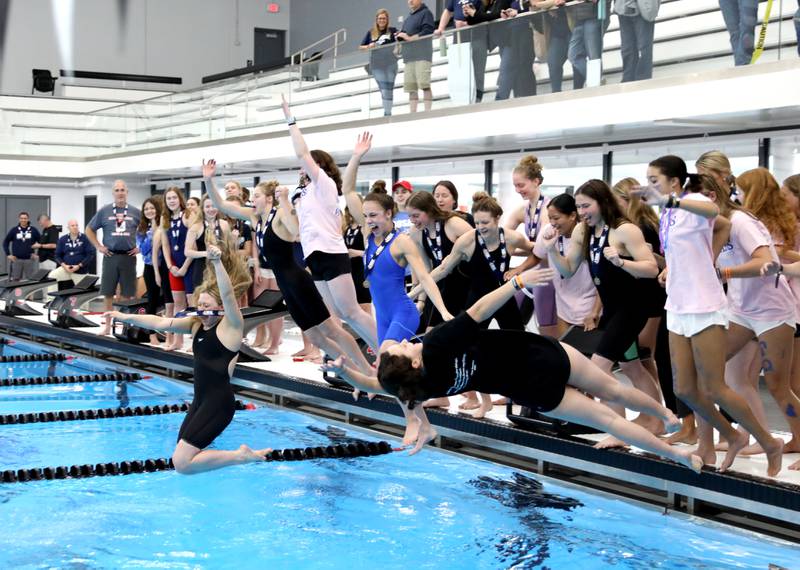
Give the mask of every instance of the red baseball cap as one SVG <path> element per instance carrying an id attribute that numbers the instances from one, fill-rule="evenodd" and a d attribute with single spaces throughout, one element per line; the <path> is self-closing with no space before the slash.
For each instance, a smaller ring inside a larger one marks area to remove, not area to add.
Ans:
<path id="1" fill-rule="evenodd" d="M 393 184 L 392 188 L 392 192 L 394 192 L 398 187 L 402 187 L 403 188 L 407 191 L 409 192 L 413 192 L 413 188 L 410 182 L 409 182 L 405 180 L 401 180 Z"/>

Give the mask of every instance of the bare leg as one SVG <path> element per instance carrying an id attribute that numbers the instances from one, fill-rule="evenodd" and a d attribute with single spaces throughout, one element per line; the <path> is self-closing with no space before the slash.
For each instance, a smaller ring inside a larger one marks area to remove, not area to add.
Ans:
<path id="1" fill-rule="evenodd" d="M 432 107 L 432 91 L 429 87 L 428 89 L 423 89 L 424 107 L 424 111 L 430 111 Z"/>
<path id="2" fill-rule="evenodd" d="M 712 326 L 691 338 L 694 360 L 697 368 L 700 390 L 712 395 L 717 403 L 721 406 L 745 429 L 755 437 L 767 454 L 768 463 L 767 476 L 775 476 L 781 469 L 783 441 L 773 437 L 771 433 L 758 423 L 743 398 L 731 390 L 724 382 L 725 353 L 719 349 L 725 346 L 725 333 L 722 327 Z M 720 467 L 723 472 L 730 467 L 736 455 L 747 443 L 749 439 L 738 432 L 726 421 L 720 422 L 713 414 L 707 418 L 729 442 L 729 450 Z M 723 416 L 717 410 L 718 419 Z"/>
<path id="3" fill-rule="evenodd" d="M 716 466 L 717 456 L 714 443 L 714 429 L 703 417 L 697 416 L 697 434 L 698 446 L 695 453 L 703 459 L 705 465 Z"/>
<path id="4" fill-rule="evenodd" d="M 638 339 L 638 343 L 640 347 L 649 351 L 650 357 L 641 361 L 647 371 L 654 379 L 658 379 L 658 373 L 654 359 L 656 352 L 656 346 L 659 326 L 661 321 L 661 317 L 653 317 L 649 319 L 640 333 Z"/>
<path id="5" fill-rule="evenodd" d="M 484 418 L 487 413 L 493 409 L 493 405 L 490 394 L 480 393 L 480 398 L 481 402 L 479 408 L 474 412 L 473 416 L 478 419 Z"/>
<path id="6" fill-rule="evenodd" d="M 759 375 L 761 367 L 758 344 L 754 341 L 746 341 L 744 346 L 727 361 L 725 369 L 725 381 L 734 391 L 745 399 L 757 420 L 764 426 L 768 425 L 762 400 L 758 391 Z M 763 452 L 756 443 L 755 449 L 752 445 L 747 447 L 740 452 L 744 455 Z M 721 440 L 715 448 L 719 451 L 727 451 L 727 443 Z M 728 339 L 728 354 L 730 355 L 733 348 L 730 343 L 734 334 L 729 330 Z"/>
<path id="7" fill-rule="evenodd" d="M 183 474 L 195 474 L 233 465 L 237 465 L 252 462 L 264 461 L 267 453 L 272 449 L 253 450 L 244 444 L 234 451 L 212 450 L 202 450 L 180 439 L 173 453 L 172 459 L 177 472 Z"/>
<path id="8" fill-rule="evenodd" d="M 105 312 L 113 311 L 113 296 L 103 296 L 103 307 Z M 107 336 L 111 334 L 111 319 L 107 319 L 104 324 L 100 334 L 103 336 Z"/>
<path id="9" fill-rule="evenodd" d="M 761 359 L 761 367 L 764 372 L 765 382 L 773 398 L 783 413 L 793 437 L 790 443 L 793 449 L 800 441 L 800 400 L 789 384 L 792 365 L 794 340 L 794 331 L 791 327 L 783 325 L 765 332 L 759 338 L 759 344 Z M 786 445 L 783 452 L 789 452 Z"/>
<path id="10" fill-rule="evenodd" d="M 266 324 L 263 324 L 256 327 L 256 335 L 252 345 L 255 349 L 257 347 L 262 348 L 264 347 L 267 339 L 267 331 Z"/>
<path id="11" fill-rule="evenodd" d="M 681 429 L 678 431 L 670 435 L 665 441 L 670 444 L 685 443 L 692 445 L 697 443 L 697 435 L 695 417 L 692 412 L 681 419 Z"/>
<path id="12" fill-rule="evenodd" d="M 688 450 L 675 448 L 662 441 L 644 428 L 623 418 L 604 405 L 596 401 L 585 397 L 574 389 L 567 387 L 564 397 L 558 407 L 544 415 L 581 424 L 602 430 L 613 435 L 618 438 L 644 450 L 660 455 L 688 467 L 698 473 L 702 470 L 703 460 Z M 569 380 L 572 385 L 573 378 L 579 375 L 574 370 Z"/>
<path id="13" fill-rule="evenodd" d="M 375 371 L 366 359 L 352 336 L 346 331 L 333 319 L 330 318 L 319 325 L 307 331 L 306 332 L 314 343 L 325 351 L 331 357 L 336 358 L 341 355 L 345 355 L 362 373 L 369 375 L 374 375 Z"/>
<path id="14" fill-rule="evenodd" d="M 174 317 L 175 313 L 175 303 L 165 303 L 165 312 L 164 314 L 165 318 L 170 318 Z M 164 350 L 172 350 L 171 345 L 173 344 L 175 335 L 172 333 L 165 333 L 165 342 L 163 346 Z"/>
<path id="15" fill-rule="evenodd" d="M 359 307 L 351 274 L 347 273 L 338 276 L 330 281 L 318 281 L 314 282 L 324 301 L 334 312 L 336 316 L 344 321 L 377 353 L 378 349 L 377 338 L 377 328 L 375 319 L 368 315 Z"/>
<path id="16" fill-rule="evenodd" d="M 269 345 L 264 354 L 271 355 L 278 354 L 281 341 L 282 332 L 283 332 L 284 319 L 282 317 L 269 321 L 265 326 L 269 333 Z"/>
<path id="17" fill-rule="evenodd" d="M 185 292 L 181 291 L 173 291 L 174 308 L 175 314 L 186 309 L 186 302 L 187 300 Z M 184 340 L 182 334 L 173 334 L 173 339 L 171 344 L 167 348 L 167 350 L 177 350 L 182 348 Z"/>
<path id="18" fill-rule="evenodd" d="M 419 422 L 419 430 L 415 446 L 409 453 L 410 456 L 420 451 L 425 444 L 433 440 L 437 436 L 437 432 L 433 426 L 430 423 L 422 406 L 416 405 L 413 412 Z"/>
<path id="19" fill-rule="evenodd" d="M 419 97 L 417 92 L 413 92 L 408 94 L 409 102 L 409 109 L 410 113 L 416 113 L 418 105 L 418 99 Z"/>
<path id="20" fill-rule="evenodd" d="M 450 400 L 446 397 L 440 397 L 442 398 L 437 398 L 426 400 L 423 404 L 424 408 L 436 407 L 440 408 L 449 409 L 450 405 Z"/>

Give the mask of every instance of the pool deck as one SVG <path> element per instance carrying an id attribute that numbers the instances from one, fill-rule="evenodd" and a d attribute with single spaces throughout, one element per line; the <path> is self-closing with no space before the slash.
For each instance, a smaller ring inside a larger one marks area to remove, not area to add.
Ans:
<path id="1" fill-rule="evenodd" d="M 708 510 L 720 511 L 723 518 L 741 519 L 756 516 L 756 527 L 775 527 L 800 540 L 800 471 L 790 471 L 785 467 L 777 477 L 767 479 L 765 455 L 739 456 L 727 474 L 706 468 L 700 476 L 687 469 L 638 450 L 596 450 L 593 445 L 603 434 L 569 436 L 541 430 L 521 429 L 506 417 L 505 407 L 496 406 L 484 419 L 477 419 L 457 408 L 461 398 L 453 398 L 450 410 L 429 410 L 430 420 L 440 434 L 435 443 L 446 449 L 465 450 L 494 460 L 505 461 L 543 473 L 554 474 L 664 505 L 668 509 L 678 509 L 705 515 Z M 302 346 L 300 336 L 290 332 L 284 335 L 279 354 L 271 362 L 238 364 L 234 381 L 242 390 L 258 392 L 261 398 L 272 403 L 325 415 L 334 419 L 399 433 L 403 424 L 402 414 L 395 401 L 385 398 L 353 400 L 351 392 L 325 382 L 317 364 L 293 361 L 291 355 Z M 192 355 L 186 351 L 170 352 L 146 344 L 136 345 L 99 335 L 100 328 L 60 329 L 50 325 L 45 316 L 11 317 L 0 315 L 0 332 L 50 344 L 57 343 L 65 350 L 74 350 L 135 367 L 161 368 L 163 374 L 181 377 L 191 374 L 193 363 Z M 800 459 L 800 453 L 784 455 L 784 467 Z M 790 434 L 777 432 L 778 436 L 788 441 Z M 88 316 L 92 320 L 99 323 L 99 316 Z"/>

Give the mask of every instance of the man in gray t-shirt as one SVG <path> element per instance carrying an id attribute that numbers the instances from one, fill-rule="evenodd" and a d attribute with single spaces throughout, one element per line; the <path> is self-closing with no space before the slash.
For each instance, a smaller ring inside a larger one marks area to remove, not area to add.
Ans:
<path id="1" fill-rule="evenodd" d="M 116 180 L 113 187 L 114 202 L 103 206 L 90 221 L 85 230 L 85 235 L 103 257 L 101 281 L 101 293 L 104 298 L 104 308 L 108 311 L 113 310 L 113 297 L 119 284 L 122 298 L 133 298 L 136 294 L 136 256 L 139 252 L 136 242 L 136 233 L 141 217 L 140 210 L 127 204 L 128 190 L 124 181 Z M 110 334 L 110 321 L 105 323 L 102 334 Z M 97 237 L 97 230 L 102 230 L 102 244 Z"/>

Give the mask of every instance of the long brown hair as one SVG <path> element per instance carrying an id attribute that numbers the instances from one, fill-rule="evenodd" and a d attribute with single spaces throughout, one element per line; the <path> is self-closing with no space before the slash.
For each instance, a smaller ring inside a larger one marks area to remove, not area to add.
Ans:
<path id="1" fill-rule="evenodd" d="M 743 206 L 760 220 L 769 230 L 776 242 L 790 248 L 794 247 L 797 228 L 797 220 L 795 215 L 789 208 L 785 198 L 781 195 L 778 183 L 769 171 L 765 168 L 756 168 L 742 173 L 736 180 L 745 195 Z"/>
<path id="2" fill-rule="evenodd" d="M 240 254 L 233 237 L 229 233 L 224 235 L 215 245 L 220 248 L 222 254 L 221 258 L 223 265 L 231 280 L 236 298 L 241 298 L 251 285 L 252 279 L 246 262 Z M 218 302 L 222 303 L 213 263 L 208 262 L 206 265 L 203 277 L 203 281 L 194 291 L 195 299 L 199 298 L 200 294 L 207 293 L 214 297 Z"/>
<path id="3" fill-rule="evenodd" d="M 182 190 L 176 186 L 171 186 L 166 189 L 163 195 L 164 205 L 162 212 L 162 227 L 169 230 L 172 213 L 166 203 L 166 197 L 168 193 L 173 192 L 177 194 L 179 201 L 179 208 L 182 214 L 186 208 L 186 202 Z"/>
<path id="4" fill-rule="evenodd" d="M 482 191 L 480 191 L 473 194 L 472 199 L 472 211 L 473 215 L 479 212 L 486 212 L 496 218 L 502 217 L 503 212 L 502 208 L 495 198 Z"/>
<path id="5" fill-rule="evenodd" d="M 657 231 L 659 227 L 659 219 L 652 207 L 647 204 L 638 196 L 632 195 L 631 191 L 634 187 L 639 186 L 639 182 L 631 177 L 627 177 L 617 182 L 613 187 L 612 192 L 627 201 L 628 205 L 626 215 L 636 224 L 640 227 L 647 225 Z"/>
<path id="6" fill-rule="evenodd" d="M 720 210 L 720 214 L 726 218 L 730 218 L 734 211 L 746 211 L 744 208 L 732 200 L 728 189 L 722 187 L 714 177 L 709 175 L 689 174 L 685 188 L 689 192 L 695 192 L 700 193 L 708 197 L 712 191 L 716 197 L 714 201 Z"/>
<path id="7" fill-rule="evenodd" d="M 150 221 L 144 216 L 144 209 L 148 203 L 152 204 L 156 212 L 155 221 L 157 226 L 162 215 L 161 206 L 161 201 L 156 198 L 158 197 L 149 197 L 144 200 L 141 207 L 141 215 L 140 222 L 136 232 L 144 236 L 150 228 Z"/>
<path id="8" fill-rule="evenodd" d="M 610 188 L 604 181 L 597 179 L 591 179 L 579 187 L 574 196 L 583 195 L 596 201 L 598 205 L 604 222 L 611 228 L 615 229 L 625 223 L 630 223 L 630 221 L 622 211 Z M 589 247 L 590 243 L 588 230 L 584 242 L 584 254 L 587 260 L 590 254 Z"/>
<path id="9" fill-rule="evenodd" d="M 454 211 L 445 211 L 440 208 L 433 197 L 431 193 L 424 191 L 414 191 L 405 203 L 406 210 L 413 208 L 421 211 L 425 213 L 431 218 L 437 221 L 445 221 L 456 215 Z"/>
<path id="10" fill-rule="evenodd" d="M 338 194 L 341 195 L 342 183 L 341 174 L 339 169 L 333 158 L 330 154 L 322 150 L 316 149 L 310 151 L 310 155 L 316 163 L 334 182 L 336 186 Z"/>
<path id="11" fill-rule="evenodd" d="M 378 40 L 383 33 L 388 33 L 391 23 L 391 19 L 388 10 L 382 8 L 378 10 L 375 15 L 375 22 L 373 26 L 370 31 L 371 37 L 373 41 Z M 387 20 L 386 30 L 382 31 L 378 28 L 377 20 L 380 15 L 386 15 Z"/>
<path id="12" fill-rule="evenodd" d="M 783 182 L 783 186 L 785 186 L 796 198 L 800 199 L 800 174 L 795 174 L 786 178 Z"/>

